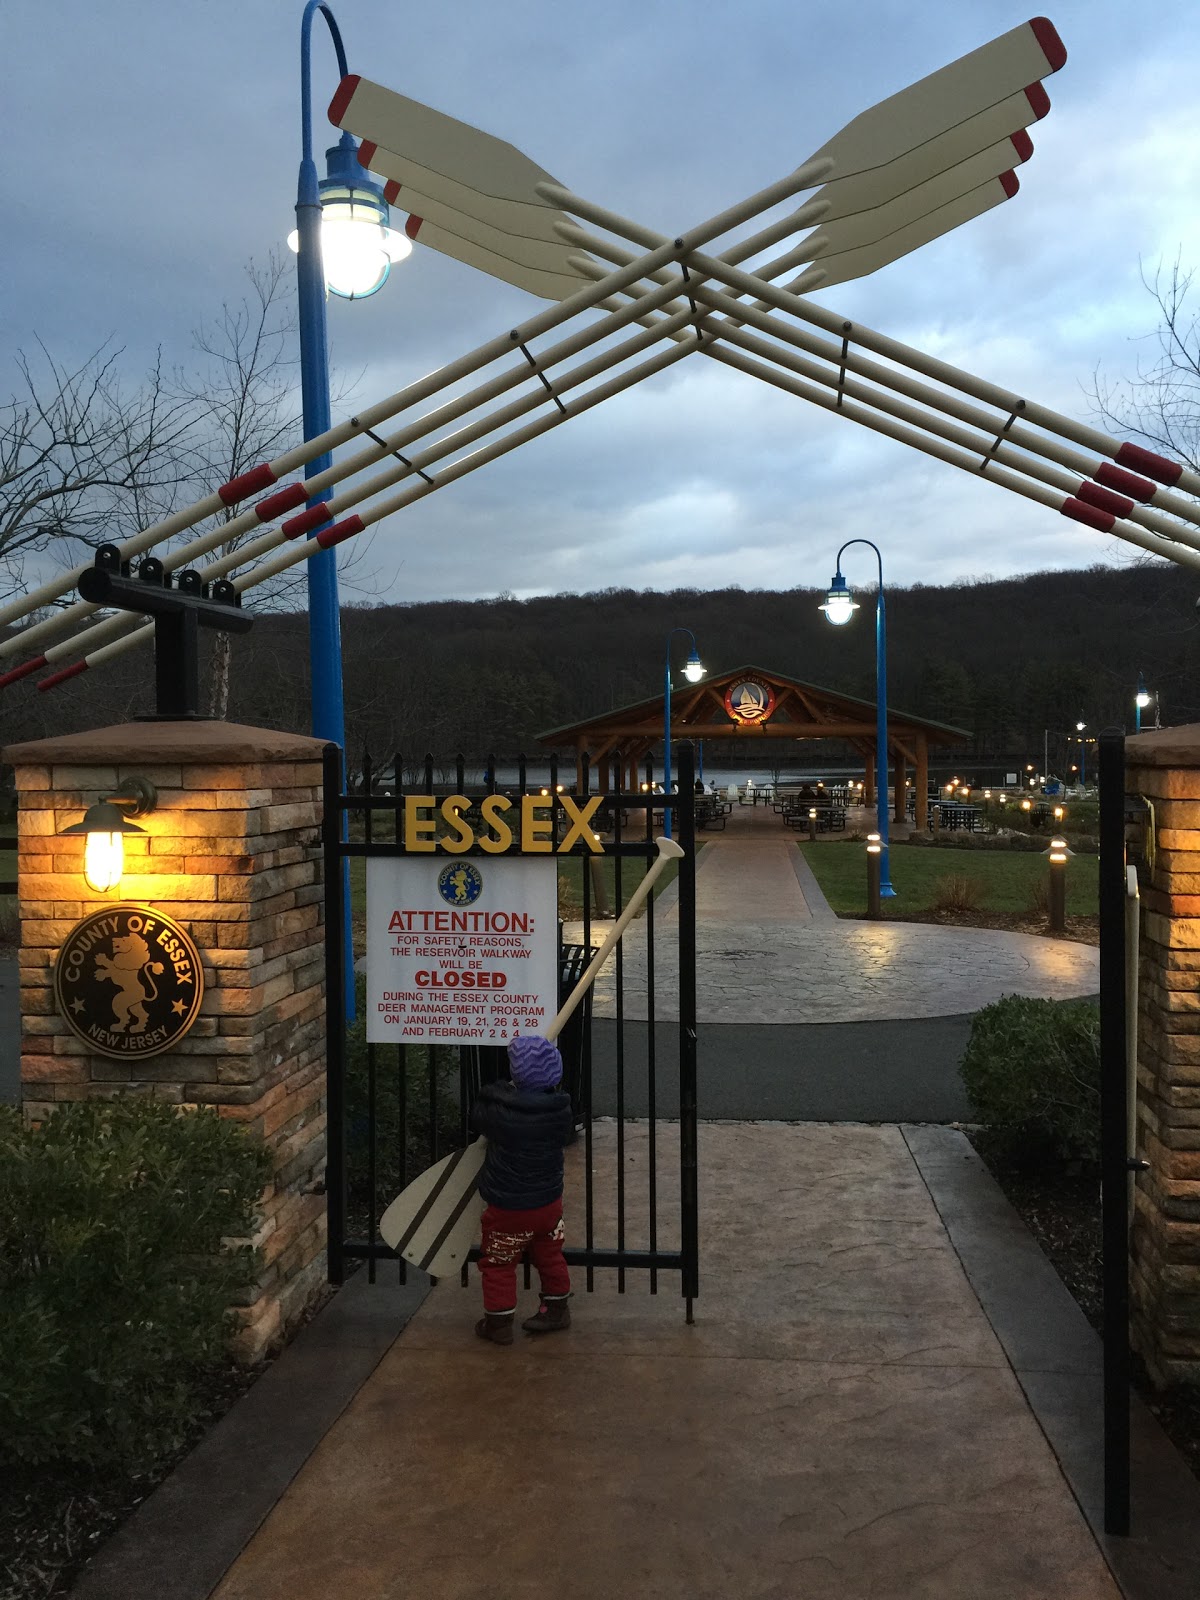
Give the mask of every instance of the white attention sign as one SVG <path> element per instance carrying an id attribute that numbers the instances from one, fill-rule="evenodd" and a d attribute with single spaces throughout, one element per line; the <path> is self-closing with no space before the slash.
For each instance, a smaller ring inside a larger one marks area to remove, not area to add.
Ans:
<path id="1" fill-rule="evenodd" d="M 503 1044 L 517 1033 L 541 1033 L 558 1011 L 557 865 L 555 859 L 446 857 L 440 856 L 370 857 L 366 863 L 367 956 L 367 1042 L 403 1042 Z"/>

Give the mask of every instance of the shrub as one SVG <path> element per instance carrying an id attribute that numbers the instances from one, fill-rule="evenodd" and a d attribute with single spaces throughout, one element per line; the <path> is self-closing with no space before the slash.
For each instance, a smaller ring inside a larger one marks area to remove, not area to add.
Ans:
<path id="1" fill-rule="evenodd" d="M 1029 892 L 1029 910 L 1036 916 L 1043 917 L 1049 915 L 1049 888 L 1047 876 L 1039 876 L 1032 881 Z"/>
<path id="2" fill-rule="evenodd" d="M 1060 1002 L 1008 995 L 976 1014 L 960 1071 L 974 1117 L 986 1126 L 999 1154 L 1023 1166 L 1042 1165 L 1068 1161 L 1097 1162 L 1099 1154 L 1099 1009 L 1092 1001 Z"/>
<path id="3" fill-rule="evenodd" d="M 0 1428 L 9 1457 L 29 1462 L 144 1467 L 175 1450 L 186 1436 L 198 1372 L 222 1356 L 230 1303 L 247 1282 L 254 1258 L 249 1248 L 222 1245 L 251 1233 L 254 1208 L 270 1170 L 270 1153 L 238 1126 L 207 1109 L 184 1113 L 164 1103 L 132 1097 L 64 1105 L 37 1128 L 26 1128 L 15 1108 L 0 1107 Z"/>
<path id="4" fill-rule="evenodd" d="M 960 913 L 978 910 L 984 897 L 984 886 L 979 880 L 962 873 L 951 873 L 936 879 L 932 887 L 932 907 L 937 911 Z"/>

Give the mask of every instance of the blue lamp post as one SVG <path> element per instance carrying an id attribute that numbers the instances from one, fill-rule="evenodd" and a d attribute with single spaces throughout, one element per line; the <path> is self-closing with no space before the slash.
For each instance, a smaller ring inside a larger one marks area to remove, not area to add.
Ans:
<path id="1" fill-rule="evenodd" d="M 1140 732 L 1142 723 L 1142 712 L 1150 705 L 1152 697 L 1146 688 L 1143 672 L 1139 671 L 1137 678 L 1137 685 L 1135 697 L 1135 732 Z"/>
<path id="2" fill-rule="evenodd" d="M 287 242 L 297 254 L 298 311 L 304 439 L 312 439 L 331 427 L 325 290 L 341 298 L 360 299 L 375 293 L 386 282 L 392 262 L 411 253 L 411 240 L 388 227 L 390 212 L 381 186 L 360 167 L 354 137 L 344 132 L 338 144 L 327 151 L 327 176 L 319 181 L 312 149 L 311 80 L 311 33 L 314 14 L 319 10 L 326 18 L 342 79 L 349 72 L 340 33 L 330 8 L 319 0 L 307 0 L 301 27 L 302 152 L 296 209 L 297 228 Z M 313 734 L 345 748 L 336 552 L 330 548 L 313 555 L 308 562 L 309 628 Z M 306 479 L 329 469 L 332 457 L 326 453 L 306 465 Z M 328 489 L 315 499 L 329 498 Z"/>
<path id="3" fill-rule="evenodd" d="M 287 241 L 297 255 L 298 316 L 304 440 L 315 438 L 331 427 L 331 411 L 326 316 L 326 291 L 345 299 L 361 299 L 375 293 L 388 278 L 391 263 L 411 253 L 411 240 L 388 227 L 390 213 L 381 186 L 358 165 L 356 140 L 347 132 L 326 154 L 326 178 L 318 180 L 312 147 L 311 80 L 311 36 L 314 13 L 322 12 L 334 43 L 340 78 L 346 78 L 348 67 L 340 32 L 330 8 L 319 0 L 307 0 L 301 24 L 301 91 L 302 147 L 296 206 L 297 227 Z M 307 563 L 312 734 L 346 750 L 336 552 L 331 548 L 313 555 Z M 346 929 L 346 971 L 353 971 L 349 861 L 343 870 L 344 925 Z M 306 464 L 306 479 L 328 470 L 332 457 L 327 452 Z M 353 983 L 346 987 L 346 1017 L 351 1022 L 356 1012 Z M 323 490 L 312 503 L 328 499 L 330 490 Z"/>
<path id="4" fill-rule="evenodd" d="M 707 670 L 700 661 L 694 635 L 687 627 L 675 627 L 668 632 L 666 643 L 665 685 L 664 708 L 664 795 L 669 797 L 671 790 L 671 641 L 675 633 L 686 633 L 691 640 L 691 650 L 683 670 L 688 681 L 694 683 L 702 680 Z M 664 805 L 664 835 L 668 838 L 672 837 L 672 814 L 669 806 Z"/>
<path id="5" fill-rule="evenodd" d="M 826 602 L 820 608 L 830 623 L 840 626 L 849 622 L 858 605 L 853 599 L 841 571 L 841 559 L 845 550 L 855 544 L 865 544 L 875 552 L 878 565 L 878 584 L 876 616 L 877 778 L 877 830 L 879 835 L 880 893 L 882 897 L 895 897 L 895 891 L 890 881 L 889 860 L 888 769 L 886 674 L 886 631 L 882 560 L 878 547 L 867 539 L 853 539 L 843 544 L 837 555 L 835 573 Z"/>

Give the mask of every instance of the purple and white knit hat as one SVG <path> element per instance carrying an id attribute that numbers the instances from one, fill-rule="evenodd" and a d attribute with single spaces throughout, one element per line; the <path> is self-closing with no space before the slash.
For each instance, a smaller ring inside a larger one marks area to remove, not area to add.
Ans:
<path id="1" fill-rule="evenodd" d="M 518 1087 L 526 1089 L 547 1089 L 555 1087 L 562 1079 L 563 1063 L 559 1050 L 553 1042 L 538 1035 L 517 1035 L 507 1044 L 511 1079 Z"/>

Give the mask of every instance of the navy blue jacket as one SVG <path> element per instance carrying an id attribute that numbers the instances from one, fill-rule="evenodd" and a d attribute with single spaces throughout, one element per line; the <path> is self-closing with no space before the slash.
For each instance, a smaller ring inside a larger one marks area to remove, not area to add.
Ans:
<path id="1" fill-rule="evenodd" d="M 486 1137 L 488 1146 L 478 1188 L 485 1201 L 502 1209 L 529 1210 L 547 1205 L 562 1196 L 564 1177 L 563 1149 L 575 1131 L 570 1096 L 561 1090 L 524 1090 L 505 1080 L 485 1085 L 470 1112 L 470 1128 Z"/>

